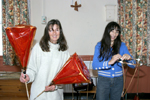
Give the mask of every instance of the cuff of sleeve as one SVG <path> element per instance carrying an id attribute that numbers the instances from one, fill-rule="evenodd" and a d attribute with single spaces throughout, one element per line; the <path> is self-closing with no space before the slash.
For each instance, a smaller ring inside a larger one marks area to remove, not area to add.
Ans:
<path id="1" fill-rule="evenodd" d="M 128 63 L 136 64 L 136 61 L 134 60 L 129 60 Z"/>
<path id="2" fill-rule="evenodd" d="M 28 73 L 30 72 L 28 70 L 26 74 L 29 76 L 29 81 L 26 83 L 29 83 L 33 81 L 33 77 L 32 74 Z"/>
<path id="3" fill-rule="evenodd" d="M 55 90 L 59 89 L 58 88 L 57 84 L 56 86 L 55 84 Z"/>
<path id="4" fill-rule="evenodd" d="M 108 64 L 110 60 L 108 60 L 107 63 L 106 69 L 108 69 L 112 66 Z"/>
<path id="5" fill-rule="evenodd" d="M 134 60 L 129 60 L 128 63 L 132 63 L 127 65 L 132 67 L 130 68 L 135 68 L 137 66 L 131 64 L 136 64 L 136 61 Z"/>
<path id="6" fill-rule="evenodd" d="M 58 89 L 63 89 L 63 85 L 55 85 L 55 90 Z"/>
<path id="7" fill-rule="evenodd" d="M 103 67 L 99 67 L 98 69 L 109 69 L 111 66 L 107 63 L 110 61 L 104 61 L 103 63 Z"/>

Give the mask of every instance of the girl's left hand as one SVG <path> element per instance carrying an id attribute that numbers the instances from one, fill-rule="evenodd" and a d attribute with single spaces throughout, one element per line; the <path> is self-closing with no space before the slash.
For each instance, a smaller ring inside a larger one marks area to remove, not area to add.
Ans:
<path id="1" fill-rule="evenodd" d="M 123 60 L 129 60 L 133 58 L 129 55 L 127 54 L 125 54 L 120 58 Z"/>
<path id="2" fill-rule="evenodd" d="M 55 85 L 50 85 L 52 86 L 45 86 L 45 90 L 43 91 L 47 92 L 50 91 L 54 91 L 55 89 Z"/>

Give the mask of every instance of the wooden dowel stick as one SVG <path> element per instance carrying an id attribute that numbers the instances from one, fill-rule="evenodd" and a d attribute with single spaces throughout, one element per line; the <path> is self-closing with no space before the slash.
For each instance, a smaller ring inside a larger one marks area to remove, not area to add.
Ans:
<path id="1" fill-rule="evenodd" d="M 43 93 L 46 91 L 42 91 L 35 99 L 34 97 L 34 100 L 38 97 Z"/>
<path id="2" fill-rule="evenodd" d="M 27 82 L 25 82 L 26 91 L 28 99 L 29 100 L 31 100 L 29 98 L 29 94 L 27 84 Z"/>

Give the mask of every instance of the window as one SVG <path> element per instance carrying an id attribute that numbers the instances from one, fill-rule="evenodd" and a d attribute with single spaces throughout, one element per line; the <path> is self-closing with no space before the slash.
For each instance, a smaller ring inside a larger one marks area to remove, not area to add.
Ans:
<path id="1" fill-rule="evenodd" d="M 0 2 L 0 56 L 2 56 L 2 51 L 3 49 L 2 46 L 3 48 L 2 43 L 2 2 Z"/>

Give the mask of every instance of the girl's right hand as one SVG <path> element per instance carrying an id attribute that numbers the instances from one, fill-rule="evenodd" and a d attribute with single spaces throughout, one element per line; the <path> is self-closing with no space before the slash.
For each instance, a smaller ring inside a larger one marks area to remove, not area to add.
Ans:
<path id="1" fill-rule="evenodd" d="M 50 85 L 52 86 L 46 86 L 44 91 L 46 92 L 49 91 L 54 91 L 56 87 L 55 85 Z"/>
<path id="2" fill-rule="evenodd" d="M 114 55 L 110 61 L 108 63 L 109 65 L 113 64 L 122 57 L 121 56 L 120 54 L 115 54 L 117 55 Z"/>
<path id="3" fill-rule="evenodd" d="M 27 74 L 23 75 L 25 74 L 21 73 L 20 80 L 20 82 L 24 83 L 29 81 L 30 78 L 29 77 Z"/>

